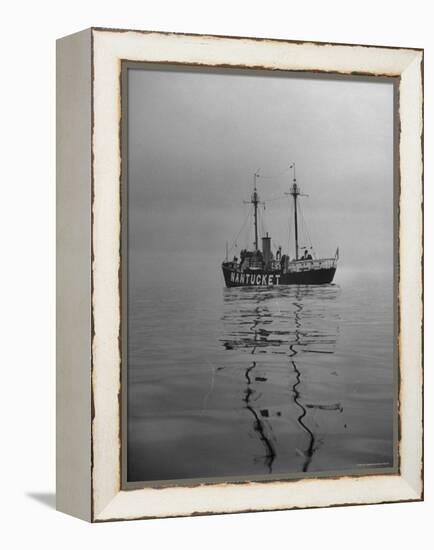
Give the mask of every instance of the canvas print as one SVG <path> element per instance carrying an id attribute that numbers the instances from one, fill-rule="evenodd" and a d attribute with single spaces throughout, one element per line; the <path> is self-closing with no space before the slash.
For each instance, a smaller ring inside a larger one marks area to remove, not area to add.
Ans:
<path id="1" fill-rule="evenodd" d="M 396 441 L 398 433 L 395 270 L 396 242 L 396 174 L 395 80 L 269 71 L 236 70 L 132 63 L 124 65 L 122 130 L 123 136 L 123 237 L 122 262 L 124 294 L 122 318 L 125 328 L 122 346 L 125 410 L 125 484 L 173 482 L 280 479 L 320 476 L 384 474 L 397 471 Z"/>

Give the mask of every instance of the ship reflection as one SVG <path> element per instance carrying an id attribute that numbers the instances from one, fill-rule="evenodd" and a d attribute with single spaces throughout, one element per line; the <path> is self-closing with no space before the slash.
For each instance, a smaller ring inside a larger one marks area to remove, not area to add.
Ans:
<path id="1" fill-rule="evenodd" d="M 339 316 L 333 314 L 331 306 L 339 292 L 339 287 L 333 285 L 264 288 L 236 288 L 224 290 L 224 311 L 223 318 L 224 336 L 221 341 L 226 350 L 248 353 L 254 356 L 243 370 L 245 385 L 242 397 L 242 405 L 252 418 L 252 428 L 263 448 L 262 456 L 255 456 L 253 460 L 262 462 L 268 473 L 272 473 L 275 463 L 283 452 L 288 452 L 288 444 L 282 431 L 277 439 L 272 424 L 277 421 L 297 422 L 298 430 L 304 434 L 303 448 L 293 449 L 301 461 L 298 467 L 301 472 L 308 472 L 314 456 L 322 444 L 315 432 L 316 424 L 314 420 L 316 409 L 343 412 L 340 403 L 316 403 L 309 399 L 308 381 L 304 380 L 305 358 L 309 356 L 309 365 L 321 362 L 320 355 L 313 361 L 311 354 L 333 354 L 339 331 Z M 270 404 L 270 396 L 276 396 L 276 379 L 280 393 L 284 392 L 283 403 L 281 397 Z M 271 387 L 270 379 L 274 380 L 274 388 Z"/>
<path id="2" fill-rule="evenodd" d="M 269 473 L 272 473 L 272 467 L 276 454 L 272 439 L 267 432 L 271 431 L 271 427 L 266 425 L 265 421 L 260 416 L 268 416 L 268 410 L 266 409 L 259 411 L 253 406 L 252 399 L 256 390 L 252 389 L 252 383 L 251 374 L 257 363 L 254 360 L 251 365 L 245 371 L 245 377 L 247 381 L 245 392 L 243 399 L 246 408 L 251 414 L 253 418 L 253 428 L 255 432 L 257 432 L 260 440 L 264 446 L 265 452 L 263 459 Z"/>
<path id="3" fill-rule="evenodd" d="M 302 471 L 307 472 L 314 453 L 316 449 L 315 445 L 316 441 L 315 435 L 307 425 L 304 420 L 307 414 L 307 410 L 302 403 L 302 398 L 298 387 L 301 383 L 301 373 L 297 366 L 295 359 L 295 357 L 298 353 L 295 348 L 303 344 L 300 340 L 301 330 L 302 332 L 301 315 L 303 308 L 302 301 L 298 300 L 293 303 L 295 308 L 294 319 L 295 327 L 294 338 L 294 342 L 289 345 L 290 355 L 290 362 L 296 375 L 296 381 L 292 386 L 293 399 L 297 406 L 301 409 L 301 413 L 297 420 L 299 424 L 308 436 L 309 443 L 304 453 L 305 461 L 304 460 Z"/>

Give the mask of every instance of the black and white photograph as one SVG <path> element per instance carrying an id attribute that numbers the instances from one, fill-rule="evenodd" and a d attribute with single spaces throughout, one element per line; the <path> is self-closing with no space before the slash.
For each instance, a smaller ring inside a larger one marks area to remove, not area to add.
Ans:
<path id="1" fill-rule="evenodd" d="M 264 1 L 199 3 L 195 0 L 35 2 L 25 1 L 2 4 L 4 60 L 2 95 L 3 240 L 2 515 L 0 547 L 39 550 L 118 550 L 146 544 L 146 550 L 269 550 L 280 549 L 423 550 L 432 538 L 434 479 L 430 467 L 434 453 L 434 368 L 434 292 L 430 283 L 434 278 L 434 174 L 430 154 L 434 149 L 434 39 L 428 2 Z"/>
<path id="2" fill-rule="evenodd" d="M 398 392 L 395 262 L 396 240 L 396 79 L 354 76 L 341 77 L 304 73 L 125 63 L 123 67 L 122 110 L 123 221 L 122 266 L 123 377 L 125 383 L 125 483 L 287 479 L 318 476 L 385 474 L 397 472 Z"/>

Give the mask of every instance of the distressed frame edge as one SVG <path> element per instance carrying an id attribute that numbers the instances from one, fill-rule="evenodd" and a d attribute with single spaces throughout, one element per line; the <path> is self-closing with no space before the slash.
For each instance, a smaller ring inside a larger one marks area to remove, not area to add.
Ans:
<path id="1" fill-rule="evenodd" d="M 211 513 L 233 513 L 252 510 L 246 508 L 242 510 L 238 509 L 232 509 L 229 511 L 209 511 L 203 510 L 198 512 L 194 512 L 179 514 L 147 515 L 143 516 L 127 517 L 119 515 L 119 511 L 113 513 L 117 506 L 119 500 L 124 500 L 124 493 L 130 493 L 133 491 L 119 491 L 101 510 L 92 516 L 93 521 L 105 521 L 121 519 L 132 519 L 148 517 L 172 517 L 178 515 L 193 515 L 196 513 L 204 514 Z M 390 477 L 399 478 L 402 482 L 402 498 L 383 501 L 380 502 L 394 502 L 403 500 L 406 501 L 422 500 L 423 496 L 423 452 L 421 458 L 420 470 L 421 478 L 421 484 L 415 483 L 413 478 L 411 479 L 403 475 Z M 422 67 L 423 65 L 423 50 L 413 49 L 396 48 L 396 50 L 409 52 L 413 52 L 412 61 L 406 68 L 412 64 L 415 59 L 419 58 L 421 69 L 418 75 L 423 85 Z M 303 505 L 302 507 L 310 507 L 335 506 L 355 504 L 365 504 L 378 502 L 374 499 L 367 502 L 350 502 L 340 503 L 322 504 L 310 506 Z M 171 33 L 154 33 L 151 31 L 143 31 L 143 32 L 157 35 L 161 35 L 173 37 L 178 35 Z M 418 161 L 423 175 L 423 150 L 422 155 Z M 110 31 L 94 28 L 92 32 L 93 35 L 96 31 L 106 33 Z M 270 508 L 273 509 L 286 509 L 297 508 L 300 506 L 286 506 L 283 508 Z M 423 86 L 421 100 L 417 105 L 423 109 Z M 423 117 L 421 117 L 421 140 L 423 140 Z M 419 241 L 422 246 L 423 232 L 419 237 Z M 190 37 L 192 36 L 202 38 L 202 35 L 186 35 Z M 352 48 L 356 45 L 345 45 L 346 48 Z M 423 308 L 421 312 L 421 321 L 423 324 Z M 247 38 L 246 41 L 256 41 L 252 38 Z M 293 43 L 290 41 L 281 41 L 284 43 Z M 397 75 L 402 77 L 405 71 Z M 309 45 L 316 44 L 309 41 Z M 221 484 L 227 488 L 228 484 Z M 424 274 L 421 273 L 421 280 Z M 236 37 L 226 37 L 231 39 Z M 194 490 L 189 487 L 189 491 Z M 264 41 L 267 39 L 258 39 Z M 123 32 L 131 32 L 129 31 L 120 31 Z M 111 31 L 112 32 L 119 32 L 117 31 Z M 422 431 L 420 435 L 424 433 Z M 326 482 L 331 480 L 325 480 Z M 402 172 L 402 164 L 401 169 Z"/>
<path id="2" fill-rule="evenodd" d="M 424 52 L 424 48 L 420 47 L 405 47 L 384 45 L 372 44 L 361 44 L 340 42 L 324 41 L 318 41 L 298 39 L 293 39 L 266 37 L 261 37 L 237 35 L 223 35 L 208 33 L 194 33 L 175 31 L 167 31 L 144 29 L 128 29 L 112 27 L 95 26 L 91 28 L 92 32 L 122 33 L 153 34 L 165 36 L 180 36 L 196 38 L 213 38 L 220 39 L 243 40 L 262 42 L 270 42 L 292 44 L 311 44 L 321 46 L 345 46 L 352 47 L 356 46 L 370 48 L 397 50 L 402 50 L 418 52 Z"/>
<path id="3" fill-rule="evenodd" d="M 405 461 L 401 465 L 401 475 L 418 495 L 417 500 L 424 500 L 424 351 L 423 347 L 424 325 L 424 152 L 424 52 L 418 51 L 401 75 L 400 90 L 400 188 L 399 213 L 403 229 L 399 243 L 400 251 L 399 258 L 404 269 L 399 268 L 400 328 L 399 343 L 402 360 L 399 370 L 401 379 L 399 401 L 404 403 L 405 409 L 400 422 L 401 436 L 400 451 L 405 452 L 405 447 L 414 444 L 416 451 L 408 453 Z M 408 350 L 408 339 L 404 336 L 410 334 L 413 329 L 411 339 L 419 344 L 412 353 L 416 352 L 416 358 L 412 364 Z M 419 437 L 414 438 L 413 442 L 408 441 L 413 434 L 409 428 L 410 420 L 410 410 L 413 414 L 411 422 L 417 426 Z M 412 384 L 416 385 L 417 391 L 411 393 L 408 386 Z M 410 96 L 412 89 L 416 96 L 414 103 Z M 412 170 L 416 174 L 413 182 Z M 414 190 L 412 183 L 418 185 Z M 414 127 L 410 127 L 413 118 Z M 410 465 L 410 459 L 415 460 Z M 413 208 L 415 216 L 412 217 Z M 413 147 L 414 151 L 409 153 Z M 413 229 L 415 234 L 411 235 Z"/>
<path id="4" fill-rule="evenodd" d="M 243 506 L 235 506 L 225 505 L 224 508 L 199 506 L 183 511 L 160 512 L 136 513 L 126 514 L 121 511 L 125 508 L 126 496 L 133 491 L 121 490 L 107 505 L 98 516 L 94 516 L 92 522 L 101 523 L 117 521 L 128 521 L 198 516 L 240 514 L 244 513 L 261 512 L 284 511 L 307 509 L 337 508 L 349 506 L 361 506 L 418 502 L 424 501 L 423 492 L 419 492 L 400 475 L 392 476 L 382 476 L 368 476 L 375 482 L 381 482 L 387 477 L 398 484 L 399 495 L 393 497 L 379 498 L 364 495 L 362 498 L 345 500 L 345 498 L 322 501 L 309 504 L 302 503 L 284 504 L 272 504 L 250 507 L 247 503 Z M 322 482 L 337 483 L 348 478 L 343 477 L 336 479 L 314 479 L 315 482 Z M 227 491 L 228 487 L 235 488 L 236 484 L 222 483 L 214 486 Z M 169 489 L 179 489 L 185 491 L 195 491 L 195 487 L 169 487 Z M 265 482 L 251 482 L 251 485 L 261 485 Z M 160 491 L 163 489 L 155 489 Z"/>
<path id="5" fill-rule="evenodd" d="M 91 87 L 91 67 L 90 46 L 92 34 L 91 28 L 56 40 L 56 260 L 56 509 L 60 511 L 87 521 L 92 521 L 91 499 L 91 271 Z"/>

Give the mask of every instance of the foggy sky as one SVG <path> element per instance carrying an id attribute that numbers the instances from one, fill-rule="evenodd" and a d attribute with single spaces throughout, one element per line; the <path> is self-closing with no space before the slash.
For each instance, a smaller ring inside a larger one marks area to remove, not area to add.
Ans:
<path id="1" fill-rule="evenodd" d="M 263 175 L 280 174 L 295 160 L 298 184 L 309 197 L 301 199 L 301 206 L 317 256 L 329 257 L 340 247 L 340 268 L 360 272 L 367 270 L 391 271 L 393 252 L 393 89 L 392 83 L 279 76 L 270 73 L 252 76 L 165 70 L 129 69 L 128 161 L 130 270 L 147 268 L 150 277 L 170 265 L 170 258 L 180 265 L 184 262 L 217 270 L 224 257 L 226 241 L 232 242 L 239 231 L 249 207 L 242 203 L 251 196 L 254 173 L 258 168 Z M 275 246 L 288 247 L 289 199 L 283 198 L 267 202 L 264 221 Z M 258 192 L 265 201 L 283 196 L 291 183 L 292 173 L 288 171 L 277 179 L 258 179 Z M 241 236 L 234 253 L 253 241 L 251 233 Z M 301 244 L 308 244 L 302 233 Z"/>

